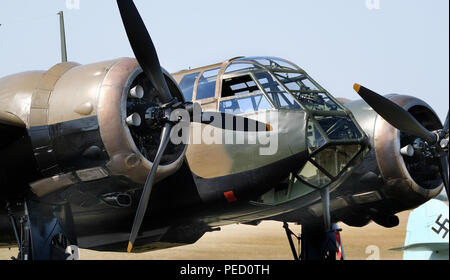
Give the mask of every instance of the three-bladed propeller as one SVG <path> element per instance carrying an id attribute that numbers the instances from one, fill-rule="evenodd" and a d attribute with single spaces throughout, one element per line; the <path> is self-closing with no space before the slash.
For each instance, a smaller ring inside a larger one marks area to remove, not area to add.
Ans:
<path id="1" fill-rule="evenodd" d="M 198 122 L 214 126 L 223 129 L 248 132 L 257 131 L 271 131 L 272 129 L 270 125 L 243 117 L 217 112 L 201 112 L 201 110 L 194 110 L 195 105 L 187 103 L 183 104 L 177 101 L 173 96 L 170 91 L 161 68 L 155 47 L 140 15 L 132 0 L 117 0 L 118 5 L 121 16 L 130 44 L 138 62 L 146 76 L 155 88 L 162 104 L 159 108 L 155 108 L 154 118 L 160 118 L 152 120 L 162 124 L 161 141 L 151 169 L 145 183 L 130 235 L 128 247 L 130 253 L 132 249 L 146 212 L 156 174 L 160 161 L 169 142 L 172 128 L 176 124 L 169 120 L 168 116 L 172 110 L 182 108 L 186 109 L 189 113 L 191 122 Z"/>
<path id="2" fill-rule="evenodd" d="M 449 194 L 449 181 L 448 144 L 449 122 L 449 118 L 448 113 L 443 129 L 436 132 L 428 130 L 421 124 L 408 112 L 398 105 L 386 98 L 358 84 L 354 84 L 354 89 L 362 98 L 368 104 L 384 119 L 394 127 L 403 132 L 405 132 L 418 137 L 426 141 L 431 146 L 433 146 L 439 155 L 440 159 L 440 170 L 443 182 L 448 196 Z"/>

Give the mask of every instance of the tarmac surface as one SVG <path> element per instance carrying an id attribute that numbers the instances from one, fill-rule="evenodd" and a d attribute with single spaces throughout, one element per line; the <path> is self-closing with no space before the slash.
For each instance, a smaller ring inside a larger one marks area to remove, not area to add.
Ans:
<path id="1" fill-rule="evenodd" d="M 266 221 L 257 226 L 243 225 L 231 225 L 223 227 L 221 231 L 217 232 L 206 233 L 201 239 L 194 244 L 185 246 L 150 252 L 137 254 L 102 252 L 80 249 L 80 256 L 82 260 L 293 260 L 292 254 L 281 222 Z M 338 224 L 342 229 L 341 235 L 344 248 L 345 258 L 349 260 L 364 260 L 369 259 L 392 260 L 402 260 L 402 252 L 388 250 L 391 248 L 403 245 L 406 233 L 407 221 L 410 211 L 406 211 L 399 214 L 400 226 L 389 229 L 379 226 L 373 222 L 362 228 L 349 227 L 344 224 Z M 17 255 L 17 248 L 9 249 L 0 249 L 0 260 L 8 260 L 12 256 Z M 292 231 L 299 233 L 301 228 L 297 225 L 289 224 Z"/>

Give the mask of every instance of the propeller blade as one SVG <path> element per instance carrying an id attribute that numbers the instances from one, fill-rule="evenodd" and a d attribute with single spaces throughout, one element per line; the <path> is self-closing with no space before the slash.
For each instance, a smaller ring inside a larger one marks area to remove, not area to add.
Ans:
<path id="1" fill-rule="evenodd" d="M 442 132 L 443 132 L 443 134 L 441 138 L 444 138 L 447 133 L 448 135 L 449 131 L 449 114 L 448 112 L 446 119 Z"/>
<path id="2" fill-rule="evenodd" d="M 130 253 L 132 249 L 140 228 L 144 217 L 146 212 L 154 181 L 155 176 L 161 159 L 168 144 L 170 139 L 170 135 L 172 127 L 171 123 L 166 123 L 162 130 L 160 146 L 159 147 L 150 172 L 146 180 L 140 200 L 139 204 L 133 224 L 132 230 L 130 234 L 128 246 L 127 252 Z"/>
<path id="3" fill-rule="evenodd" d="M 386 98 L 356 83 L 354 86 L 355 91 L 361 96 L 363 100 L 367 103 L 382 117 L 394 127 L 398 129 L 403 132 L 411 134 L 421 138 L 431 144 L 435 144 L 437 140 L 436 135 L 429 131 L 424 127 L 408 112 L 393 102 Z"/>
<path id="4" fill-rule="evenodd" d="M 202 112 L 200 123 L 211 125 L 223 129 L 229 130 L 249 132 L 253 132 L 272 131 L 272 127 L 268 124 L 244 117 L 220 112 Z M 193 120 L 195 123 L 197 118 L 193 118 Z"/>
<path id="5" fill-rule="evenodd" d="M 169 103 L 172 99 L 172 96 L 168 87 L 162 71 L 155 47 L 140 15 L 133 1 L 131 0 L 117 0 L 117 2 L 125 29 L 132 49 L 140 65 L 144 72 L 158 92 L 163 104 Z"/>
<path id="6" fill-rule="evenodd" d="M 449 196 L 449 169 L 448 154 L 444 151 L 442 151 L 440 156 L 441 162 L 440 170 L 446 191 L 447 195 L 448 198 Z"/>

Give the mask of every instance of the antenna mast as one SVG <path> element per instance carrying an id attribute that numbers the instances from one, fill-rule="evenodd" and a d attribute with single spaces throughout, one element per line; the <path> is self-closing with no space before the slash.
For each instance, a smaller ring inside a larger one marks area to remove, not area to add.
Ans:
<path id="1" fill-rule="evenodd" d="M 61 46 L 61 58 L 62 62 L 67 62 L 67 57 L 66 40 L 65 33 L 64 18 L 63 11 L 58 12 L 58 13 L 60 21 L 60 28 Z"/>

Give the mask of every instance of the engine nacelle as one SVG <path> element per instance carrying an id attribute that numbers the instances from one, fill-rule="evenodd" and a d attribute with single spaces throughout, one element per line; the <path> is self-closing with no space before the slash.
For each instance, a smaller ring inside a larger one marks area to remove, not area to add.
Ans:
<path id="1" fill-rule="evenodd" d="M 402 147 L 414 142 L 415 137 L 401 132 L 389 124 L 381 117 L 366 103 L 362 100 L 343 102 L 345 106 L 351 110 L 358 122 L 370 139 L 372 149 L 360 166 L 354 170 L 353 175 L 337 189 L 333 195 L 335 201 L 345 201 L 346 206 L 336 210 L 335 214 L 340 217 L 346 223 L 353 226 L 363 226 L 372 220 L 384 226 L 390 227 L 397 225 L 391 216 L 402 211 L 414 208 L 437 196 L 443 190 L 443 183 L 439 171 L 439 159 L 431 159 L 419 154 L 411 156 L 401 152 Z M 414 97 L 402 95 L 389 95 L 388 98 L 409 112 L 430 131 L 442 128 L 442 124 L 433 109 L 423 101 Z"/>
<path id="2" fill-rule="evenodd" d="M 69 185 L 91 181 L 113 176 L 124 176 L 132 182 L 139 184 L 144 182 L 151 168 L 160 140 L 160 129 L 154 128 L 143 121 L 147 109 L 160 103 L 154 87 L 144 74 L 137 61 L 128 57 L 115 60 L 86 65 L 67 62 L 58 64 L 45 72 L 29 72 L 6 77 L 0 80 L 0 88 L 5 89 L 0 94 L 1 99 L 0 110 L 10 112 L 16 119 L 20 119 L 26 128 L 31 141 L 31 150 L 35 157 L 37 167 L 43 178 L 30 183 L 32 189 L 39 197 Z M 176 172 L 181 165 L 187 148 L 185 144 L 175 145 L 170 143 L 158 169 L 156 179 L 158 181 Z M 184 100 L 177 84 L 165 70 L 165 78 L 172 93 L 180 102 Z"/>
<path id="3" fill-rule="evenodd" d="M 416 162 L 419 158 L 413 158 L 407 155 L 402 155 L 401 148 L 412 142 L 417 137 L 411 136 L 401 132 L 392 126 L 381 117 L 369 108 L 365 102 L 360 100 L 346 103 L 345 105 L 353 112 L 357 120 L 371 139 L 371 142 L 375 150 L 376 158 L 380 172 L 384 179 L 390 182 L 398 181 L 398 183 L 393 183 L 393 186 L 387 190 L 390 195 L 396 195 L 404 198 L 408 197 L 414 200 L 430 199 L 436 196 L 441 192 L 443 185 L 441 177 L 439 173 L 439 160 L 437 159 L 426 162 Z M 423 101 L 414 97 L 402 95 L 390 95 L 388 98 L 409 112 L 421 123 L 429 130 L 434 130 L 442 128 L 442 124 L 436 114 L 430 106 Z"/>

